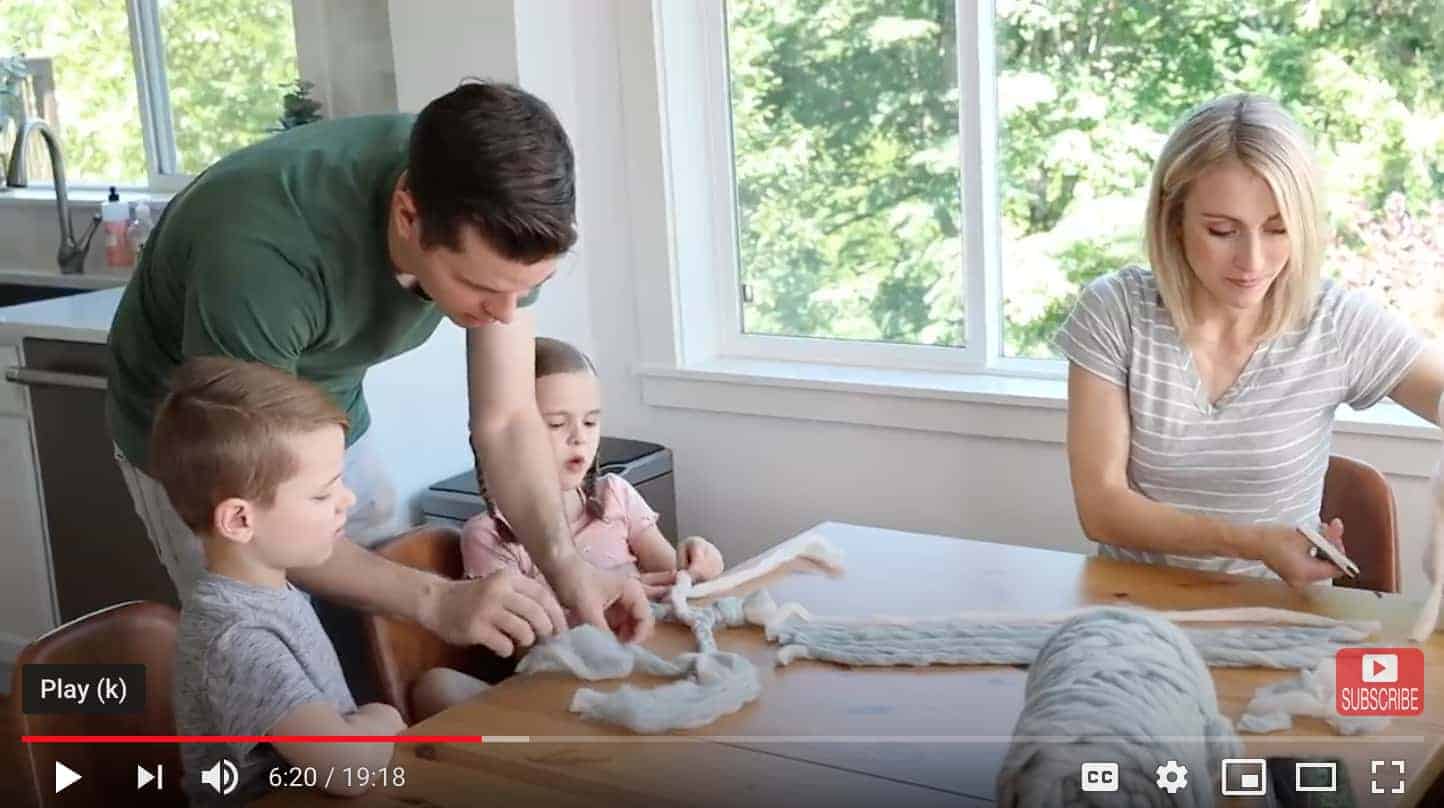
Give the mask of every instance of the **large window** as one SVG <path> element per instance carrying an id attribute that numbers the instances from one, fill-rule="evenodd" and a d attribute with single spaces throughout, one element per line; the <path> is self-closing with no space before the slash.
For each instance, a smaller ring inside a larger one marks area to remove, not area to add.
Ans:
<path id="1" fill-rule="evenodd" d="M 175 188 L 222 155 L 267 136 L 282 113 L 282 85 L 298 75 L 291 0 L 5 0 L 0 6 L 0 54 L 11 51 L 25 54 L 33 71 L 30 115 L 40 114 L 58 124 L 71 184 Z M 42 177 L 48 164 L 43 159 L 30 161 Z"/>
<path id="2" fill-rule="evenodd" d="M 1431 336 L 1444 335 L 1444 7 L 1435 0 L 1178 0 L 1168 3 L 1118 3 L 1111 0 L 998 0 L 982 8 L 965 0 L 730 0 L 722 20 L 729 109 L 736 292 L 722 304 L 743 336 L 799 336 L 814 344 L 866 341 L 961 348 L 978 335 L 989 335 L 989 356 L 976 357 L 975 365 L 1018 367 L 1017 358 L 1056 359 L 1047 343 L 1085 282 L 1142 258 L 1141 229 L 1151 163 L 1174 122 L 1196 103 L 1227 92 L 1250 90 L 1279 98 L 1312 134 L 1326 179 L 1332 235 L 1324 272 L 1349 285 L 1371 287 Z M 962 170 L 970 128 L 984 142 L 977 171 Z M 972 64 L 988 71 L 972 88 L 959 80 Z M 987 201 L 970 209 L 964 202 L 971 191 Z M 986 221 L 968 223 L 965 209 Z M 765 342 L 746 343 L 765 354 Z"/>

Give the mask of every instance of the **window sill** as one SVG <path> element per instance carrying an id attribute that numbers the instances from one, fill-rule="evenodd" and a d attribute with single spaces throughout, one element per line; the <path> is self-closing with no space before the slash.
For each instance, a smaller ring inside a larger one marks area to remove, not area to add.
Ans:
<path id="1" fill-rule="evenodd" d="M 53 186 L 36 184 L 22 188 L 0 188 L 0 206 L 19 205 L 54 205 L 56 200 Z M 168 192 L 152 192 L 139 188 L 119 188 L 123 201 L 129 202 L 144 199 L 151 208 L 153 214 L 157 214 L 171 199 L 175 194 Z M 98 206 L 108 199 L 108 189 L 94 188 L 71 188 L 68 192 L 68 200 L 72 206 Z"/>
<path id="2" fill-rule="evenodd" d="M 644 402 L 652 406 L 810 420 L 1062 444 L 1066 437 L 1067 381 L 1057 378 L 1034 378 L 988 373 L 946 373 L 747 359 L 721 358 L 679 368 L 652 364 L 638 366 Z M 1358 454 L 1388 473 L 1427 477 L 1438 455 L 1440 430 L 1397 405 L 1387 401 L 1365 412 L 1340 406 L 1333 433 L 1345 454 Z"/>

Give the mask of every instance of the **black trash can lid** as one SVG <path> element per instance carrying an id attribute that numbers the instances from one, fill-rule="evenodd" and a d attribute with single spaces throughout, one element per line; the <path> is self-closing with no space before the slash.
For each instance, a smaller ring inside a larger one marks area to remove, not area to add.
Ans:
<path id="1" fill-rule="evenodd" d="M 601 467 L 605 469 L 611 466 L 630 464 L 644 457 L 665 450 L 663 446 L 653 443 L 629 439 L 603 436 L 600 441 L 598 454 Z M 480 495 L 480 490 L 474 471 L 465 471 L 431 486 L 432 490 L 452 493 Z"/>

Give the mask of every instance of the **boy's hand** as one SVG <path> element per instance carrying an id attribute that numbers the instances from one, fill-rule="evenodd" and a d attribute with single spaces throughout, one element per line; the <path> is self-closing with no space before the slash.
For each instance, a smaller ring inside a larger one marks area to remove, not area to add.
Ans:
<path id="1" fill-rule="evenodd" d="M 693 536 L 685 539 L 679 543 L 677 550 L 677 565 L 679 570 L 688 572 L 693 580 L 698 582 L 714 578 L 721 574 L 724 566 L 722 555 L 718 549 L 704 538 Z"/>
<path id="2" fill-rule="evenodd" d="M 366 734 L 387 735 L 397 734 L 405 729 L 406 725 L 398 711 L 390 705 L 382 702 L 374 702 L 362 705 L 352 715 L 365 721 L 368 729 L 375 730 Z"/>
<path id="3" fill-rule="evenodd" d="M 481 644 L 502 657 L 509 657 L 520 647 L 529 647 L 539 639 L 555 635 L 566 628 L 567 622 L 556 599 L 545 585 L 510 569 L 503 569 L 484 578 L 446 582 L 440 596 L 435 616 L 428 627 L 448 643 L 461 646 Z"/>

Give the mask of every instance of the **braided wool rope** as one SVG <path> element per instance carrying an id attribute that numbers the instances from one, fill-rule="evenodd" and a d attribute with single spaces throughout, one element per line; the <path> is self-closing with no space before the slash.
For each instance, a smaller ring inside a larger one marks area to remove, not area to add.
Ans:
<path id="1" fill-rule="evenodd" d="M 1059 627 L 1040 649 L 1027 677 L 1024 706 L 997 779 L 998 804 L 1003 808 L 1066 806 L 1212 806 L 1217 785 L 1192 783 L 1172 794 L 1162 788 L 1156 767 L 1165 759 L 1185 768 L 1191 777 L 1206 778 L 1219 770 L 1222 759 L 1240 756 L 1243 747 L 1227 718 L 1219 713 L 1211 674 L 1186 634 L 1167 620 L 1135 610 L 1101 608 L 1076 617 Z M 1118 793 L 1083 793 L 1080 782 L 1081 763 L 1093 761 L 1119 762 Z"/>

